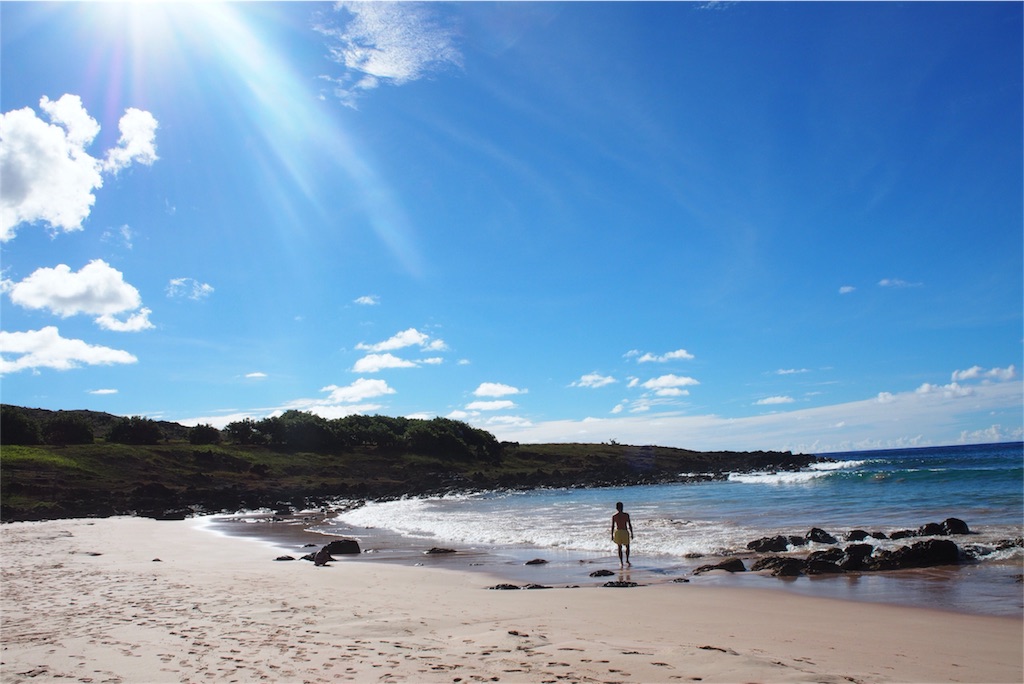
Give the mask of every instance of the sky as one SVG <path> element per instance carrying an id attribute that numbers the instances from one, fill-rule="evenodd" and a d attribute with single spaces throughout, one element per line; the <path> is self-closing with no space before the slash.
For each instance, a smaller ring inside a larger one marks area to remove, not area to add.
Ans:
<path id="1" fill-rule="evenodd" d="M 1022 3 L 306 3 L 102 3 L 2 2 L 0 8 L 0 397 L 4 403 L 50 409 L 85 409 L 216 427 L 296 409 L 331 418 L 357 413 L 462 420 L 509 441 L 650 444 L 705 450 L 790 450 L 809 453 L 1022 440 L 1024 281 Z"/>

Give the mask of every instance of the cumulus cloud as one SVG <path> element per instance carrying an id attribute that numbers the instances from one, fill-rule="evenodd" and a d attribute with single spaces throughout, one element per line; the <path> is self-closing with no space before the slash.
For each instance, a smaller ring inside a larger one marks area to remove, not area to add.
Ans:
<path id="1" fill-rule="evenodd" d="M 936 385 L 929 383 L 924 383 L 915 390 L 917 394 L 941 394 L 947 398 L 951 398 L 971 396 L 974 392 L 970 387 L 965 387 L 956 382 L 953 382 L 946 385 Z"/>
<path id="2" fill-rule="evenodd" d="M 673 360 L 691 360 L 695 358 L 693 354 L 684 349 L 680 349 L 659 355 L 648 353 L 642 353 L 637 350 L 632 350 L 625 355 L 628 357 L 637 357 L 637 363 L 662 363 Z"/>
<path id="3" fill-rule="evenodd" d="M 988 370 L 976 365 L 965 370 L 957 370 L 952 373 L 951 381 L 956 382 L 975 380 L 990 381 L 988 380 L 1005 381 L 1013 379 L 1016 375 L 1015 366 L 1011 365 L 1006 368 L 993 368 Z"/>
<path id="4" fill-rule="evenodd" d="M 103 186 L 103 172 L 116 173 L 134 162 L 151 164 L 156 160 L 155 133 L 157 123 L 150 113 L 135 109 L 128 109 L 120 121 L 121 137 L 117 146 L 109 151 L 104 161 L 93 157 L 86 150 L 100 130 L 99 124 L 88 114 L 77 95 L 65 94 L 55 102 L 44 96 L 40 101 L 40 108 L 49 122 L 38 117 L 29 107 L 0 114 L 0 177 L 4 178 L 0 190 L 0 242 L 13 239 L 17 225 L 42 221 L 53 229 L 67 232 L 80 230 L 95 201 L 94 191 Z"/>
<path id="5" fill-rule="evenodd" d="M 447 349 L 447 345 L 441 339 L 431 339 L 429 335 L 421 332 L 414 328 L 409 328 L 396 334 L 384 341 L 372 344 L 360 343 L 356 345 L 356 349 L 374 352 L 390 351 L 417 346 L 424 350 L 435 351 L 442 351 Z"/>
<path id="6" fill-rule="evenodd" d="M 474 395 L 480 397 L 498 397 L 526 393 L 526 391 L 515 387 L 499 383 L 483 382 L 473 392 Z"/>
<path id="7" fill-rule="evenodd" d="M 165 290 L 168 297 L 174 299 L 184 298 L 196 301 L 209 297 L 216 289 L 207 283 L 202 283 L 195 279 L 187 277 L 180 278 L 174 278 L 170 280 Z"/>
<path id="8" fill-rule="evenodd" d="M 361 305 L 368 306 L 372 306 L 379 305 L 381 299 L 376 295 L 368 295 L 362 296 L 354 300 L 354 303 Z"/>
<path id="9" fill-rule="evenodd" d="M 462 55 L 455 42 L 456 36 L 454 29 L 442 23 L 435 8 L 422 4 L 379 2 L 342 2 L 335 5 L 343 25 L 325 22 L 313 27 L 330 40 L 328 47 L 330 58 L 345 69 L 341 76 L 322 76 L 334 85 L 334 93 L 344 105 L 355 108 L 360 95 L 383 84 L 400 85 L 416 80 L 449 66 L 462 66 Z"/>
<path id="10" fill-rule="evenodd" d="M 359 402 L 396 393 L 384 380 L 359 378 L 347 386 L 329 385 L 322 388 L 321 392 L 329 392 L 328 397 L 322 403 L 334 404 Z"/>
<path id="11" fill-rule="evenodd" d="M 52 268 L 39 268 L 21 282 L 4 281 L 3 289 L 7 292 L 12 302 L 25 308 L 46 310 L 63 318 L 80 314 L 95 315 L 97 325 L 108 330 L 126 332 L 136 332 L 154 327 L 147 319 L 151 311 L 141 307 L 141 298 L 137 289 L 123 280 L 123 274 L 102 260 L 94 260 L 75 273 L 65 263 Z M 117 319 L 114 315 L 132 312 L 126 320 Z"/>
<path id="12" fill-rule="evenodd" d="M 23 332 L 10 332 L 0 331 L 0 375 L 29 369 L 50 368 L 57 370 L 67 370 L 77 368 L 83 365 L 108 365 L 137 363 L 137 358 L 128 352 L 97 345 L 91 345 L 81 340 L 63 338 L 56 327 L 48 326 L 40 330 Z"/>
<path id="13" fill-rule="evenodd" d="M 578 381 L 571 382 L 570 387 L 598 388 L 618 382 L 615 378 L 610 376 L 603 376 L 595 372 L 583 375 Z"/>
<path id="14" fill-rule="evenodd" d="M 390 353 L 378 354 L 369 354 L 358 360 L 354 365 L 351 371 L 359 373 L 374 373 L 384 369 L 393 368 L 410 368 L 418 366 L 414 362 L 400 358 Z"/>
<path id="15" fill-rule="evenodd" d="M 776 405 L 792 403 L 794 402 L 794 398 L 787 396 L 771 396 L 755 401 L 756 405 Z"/>
<path id="16" fill-rule="evenodd" d="M 515 403 L 509 400 L 495 400 L 491 401 L 477 401 L 467 404 L 466 409 L 470 411 L 491 411 L 511 409 L 516 407 Z"/>
<path id="17" fill-rule="evenodd" d="M 688 391 L 680 388 L 701 384 L 695 379 L 690 377 L 669 374 L 650 379 L 642 383 L 642 387 L 652 391 L 658 396 L 664 397 L 683 396 L 688 394 Z"/>

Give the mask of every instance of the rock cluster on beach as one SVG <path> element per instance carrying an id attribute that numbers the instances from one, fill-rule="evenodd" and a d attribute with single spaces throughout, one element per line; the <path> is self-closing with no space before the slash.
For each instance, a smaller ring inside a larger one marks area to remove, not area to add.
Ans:
<path id="1" fill-rule="evenodd" d="M 961 536 L 972 534 L 968 525 L 960 519 L 949 518 L 940 523 L 929 523 L 914 530 L 904 529 L 889 533 L 852 530 L 843 535 L 843 542 L 855 542 L 841 547 L 839 539 L 821 528 L 813 528 L 803 536 L 781 535 L 760 538 L 747 543 L 747 550 L 767 554 L 754 560 L 749 570 L 756 572 L 764 571 L 774 576 L 820 575 L 853 572 L 895 570 L 957 564 L 971 561 L 992 551 L 985 548 L 967 545 L 962 547 L 949 539 L 938 539 L 934 537 Z M 702 565 L 693 571 L 695 575 L 717 570 L 732 572 L 743 572 L 749 569 L 741 558 L 729 558 L 718 563 Z M 880 549 L 866 540 L 896 540 L 918 537 L 929 537 L 894 549 Z M 785 554 L 812 543 L 833 548 L 813 551 L 803 558 Z M 1001 540 L 996 546 L 996 550 L 1024 546 L 1024 539 Z"/>

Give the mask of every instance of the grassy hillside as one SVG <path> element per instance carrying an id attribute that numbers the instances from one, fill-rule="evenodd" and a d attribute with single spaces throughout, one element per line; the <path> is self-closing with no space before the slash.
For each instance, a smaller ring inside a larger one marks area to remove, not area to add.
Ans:
<path id="1" fill-rule="evenodd" d="M 735 471 L 796 468 L 816 459 L 787 453 L 705 453 L 661 447 L 638 447 L 614 444 L 567 444 L 521 445 L 502 442 L 497 454 L 453 456 L 417 453 L 406 448 L 355 447 L 328 453 L 272 447 L 228 444 L 194 445 L 178 438 L 151 445 L 114 444 L 97 439 L 93 444 L 51 445 L 0 445 L 0 518 L 4 521 L 136 513 L 158 517 L 179 517 L 193 511 L 239 510 L 244 508 L 304 506 L 335 497 L 359 499 L 495 488 L 528 488 L 544 486 L 590 486 L 686 480 L 685 473 L 702 473 L 709 477 Z"/>

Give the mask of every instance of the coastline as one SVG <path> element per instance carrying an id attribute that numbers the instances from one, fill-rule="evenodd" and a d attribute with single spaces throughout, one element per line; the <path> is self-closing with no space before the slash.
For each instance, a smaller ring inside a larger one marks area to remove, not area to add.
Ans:
<path id="1" fill-rule="evenodd" d="M 208 532 L 195 521 L 109 518 L 0 525 L 3 576 L 0 675 L 5 682 L 40 681 L 69 677 L 110 682 L 174 682 L 214 678 L 225 681 L 504 681 L 508 682 L 605 681 L 640 682 L 696 681 L 937 682 L 947 681 L 1018 682 L 1024 677 L 1022 620 L 800 596 L 772 590 L 666 583 L 625 590 L 599 587 L 529 591 L 486 591 L 498 579 L 486 573 L 366 561 L 333 563 L 323 569 L 306 562 L 272 562 L 281 545 Z"/>
<path id="2" fill-rule="evenodd" d="M 202 524 L 211 532 L 271 543 L 283 553 L 298 559 L 335 539 L 357 539 L 363 552 L 357 556 L 337 556 L 340 563 L 383 563 L 471 572 L 489 576 L 501 583 L 523 586 L 538 584 L 553 587 L 600 587 L 607 581 L 635 582 L 644 585 L 686 582 L 703 586 L 774 591 L 794 595 L 914 607 L 969 614 L 1024 618 L 1024 589 L 1017 579 L 1022 570 L 1019 561 L 991 562 L 899 570 L 798 577 L 776 577 L 756 572 L 731 573 L 719 571 L 693 576 L 696 567 L 725 560 L 723 556 L 705 556 L 686 559 L 646 553 L 641 542 L 634 551 L 632 567 L 620 568 L 612 544 L 605 553 L 521 546 L 508 547 L 452 545 L 426 538 L 410 538 L 387 530 L 327 524 L 335 514 L 318 511 L 308 511 L 285 515 L 258 513 L 207 516 Z M 439 546 L 452 549 L 455 553 L 427 554 L 427 550 Z M 589 573 L 600 570 L 611 571 L 612 575 L 594 578 Z M 741 555 L 750 569 L 756 556 Z M 531 559 L 544 559 L 542 564 L 526 564 Z"/>

